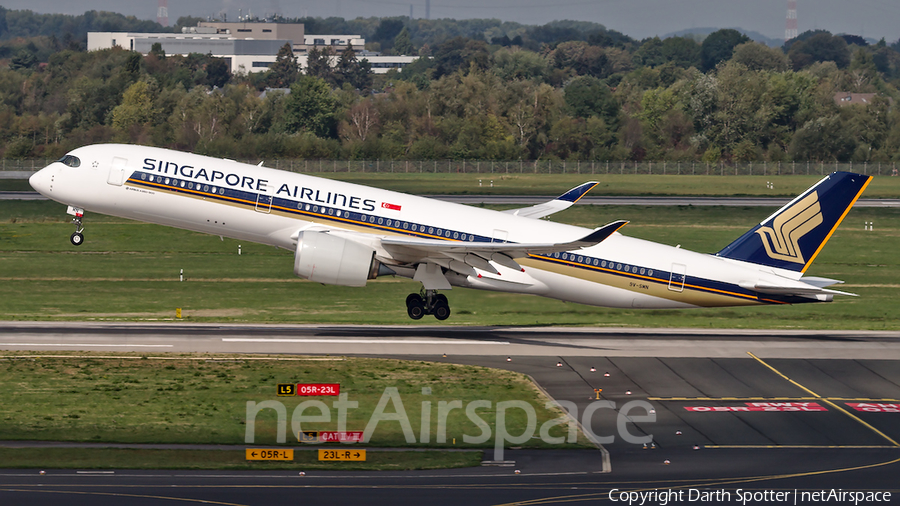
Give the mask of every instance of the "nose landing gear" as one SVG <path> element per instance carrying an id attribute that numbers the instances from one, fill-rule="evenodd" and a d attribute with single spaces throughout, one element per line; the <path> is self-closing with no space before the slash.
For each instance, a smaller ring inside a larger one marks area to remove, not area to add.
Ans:
<path id="1" fill-rule="evenodd" d="M 83 232 L 84 228 L 82 220 L 84 211 L 82 209 L 69 206 L 67 212 L 67 213 L 75 216 L 72 221 L 75 224 L 76 230 L 70 237 L 71 243 L 76 246 L 83 244 L 84 240 Z"/>
<path id="2" fill-rule="evenodd" d="M 418 320 L 427 314 L 434 315 L 436 319 L 443 321 L 449 317 L 451 312 L 447 297 L 442 294 L 438 294 L 433 290 L 424 290 L 424 295 L 414 293 L 409 295 L 406 300 L 407 309 L 409 317 L 414 320 Z"/>

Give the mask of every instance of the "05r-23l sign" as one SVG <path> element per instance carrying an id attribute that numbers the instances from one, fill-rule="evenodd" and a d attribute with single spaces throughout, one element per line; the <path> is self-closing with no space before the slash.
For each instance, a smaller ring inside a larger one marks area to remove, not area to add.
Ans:
<path id="1" fill-rule="evenodd" d="M 337 396 L 340 392 L 340 384 L 277 384 L 277 396 Z"/>

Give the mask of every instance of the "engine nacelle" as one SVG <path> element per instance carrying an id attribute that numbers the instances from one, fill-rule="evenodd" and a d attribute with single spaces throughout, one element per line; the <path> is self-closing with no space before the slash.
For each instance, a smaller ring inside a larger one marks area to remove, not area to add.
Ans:
<path id="1" fill-rule="evenodd" d="M 303 232 L 299 234 L 294 264 L 294 273 L 299 277 L 324 284 L 359 287 L 365 286 L 368 279 L 374 279 L 378 273 L 379 263 L 374 258 L 375 249 L 325 232 Z"/>

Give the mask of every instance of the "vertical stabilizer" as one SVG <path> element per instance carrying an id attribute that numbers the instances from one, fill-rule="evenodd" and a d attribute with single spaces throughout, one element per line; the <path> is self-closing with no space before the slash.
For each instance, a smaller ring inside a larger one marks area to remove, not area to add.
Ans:
<path id="1" fill-rule="evenodd" d="M 826 177 L 719 252 L 717 256 L 804 273 L 872 179 L 868 176 L 846 172 L 835 172 Z"/>

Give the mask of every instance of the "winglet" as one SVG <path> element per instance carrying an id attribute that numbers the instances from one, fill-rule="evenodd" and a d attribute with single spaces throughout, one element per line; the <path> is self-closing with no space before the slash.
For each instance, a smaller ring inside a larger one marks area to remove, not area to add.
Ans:
<path id="1" fill-rule="evenodd" d="M 595 245 L 605 240 L 614 233 L 630 222 L 623 220 L 619 220 L 596 229 L 586 236 L 574 242 L 570 243 L 574 248 L 583 248 Z"/>
<path id="2" fill-rule="evenodd" d="M 571 207 L 594 187 L 600 183 L 593 181 L 589 181 L 569 190 L 555 199 L 537 205 L 524 208 L 506 210 L 505 213 L 511 214 L 522 217 L 537 219 L 553 214 Z"/>

